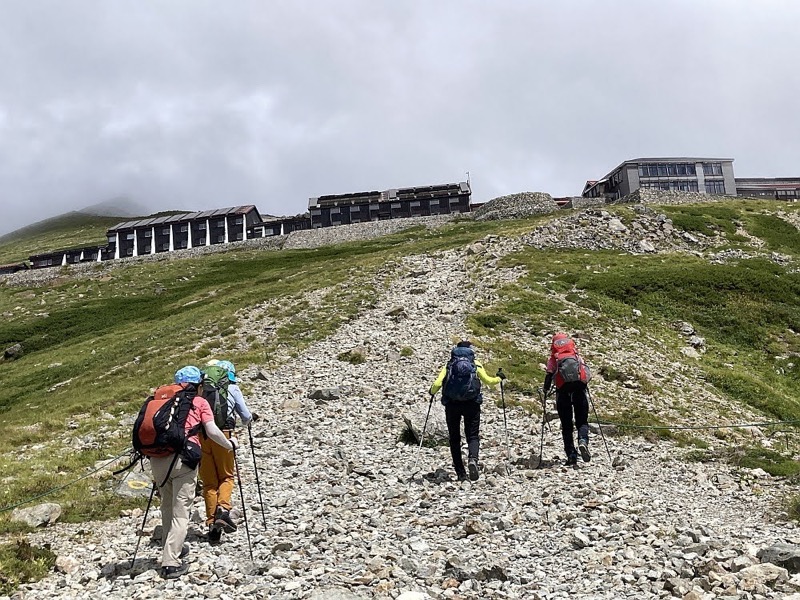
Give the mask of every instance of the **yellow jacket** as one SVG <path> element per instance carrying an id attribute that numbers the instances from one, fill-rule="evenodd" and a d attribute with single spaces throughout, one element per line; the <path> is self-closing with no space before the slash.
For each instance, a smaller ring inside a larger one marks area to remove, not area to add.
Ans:
<path id="1" fill-rule="evenodd" d="M 499 384 L 502 378 L 490 376 L 485 370 L 481 363 L 475 360 L 476 373 L 483 384 L 493 386 Z M 429 392 L 431 395 L 435 395 L 442 387 L 447 374 L 447 364 L 440 371 L 436 379 L 431 386 Z"/>

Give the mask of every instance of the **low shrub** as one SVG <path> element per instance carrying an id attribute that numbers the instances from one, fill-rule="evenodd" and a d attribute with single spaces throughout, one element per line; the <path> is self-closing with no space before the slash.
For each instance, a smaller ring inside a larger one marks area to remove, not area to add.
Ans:
<path id="1" fill-rule="evenodd" d="M 358 350 L 348 350 L 337 355 L 337 359 L 343 362 L 347 362 L 354 365 L 358 364 L 362 364 L 366 362 L 366 358 L 362 352 Z"/>
<path id="2" fill-rule="evenodd" d="M 56 556 L 48 547 L 41 548 L 33 546 L 23 538 L 11 543 L 0 545 L 0 594 L 9 595 L 13 593 L 20 584 L 36 581 L 44 577 L 54 567 Z"/>

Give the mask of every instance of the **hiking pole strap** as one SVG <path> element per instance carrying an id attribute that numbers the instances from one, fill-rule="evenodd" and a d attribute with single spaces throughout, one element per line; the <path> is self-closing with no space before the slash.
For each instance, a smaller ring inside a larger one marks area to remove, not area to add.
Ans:
<path id="1" fill-rule="evenodd" d="M 179 456 L 180 455 L 176 452 L 174 455 L 173 459 L 163 481 L 162 482 L 159 486 L 159 488 L 163 487 L 166 484 L 175 465 Z"/>

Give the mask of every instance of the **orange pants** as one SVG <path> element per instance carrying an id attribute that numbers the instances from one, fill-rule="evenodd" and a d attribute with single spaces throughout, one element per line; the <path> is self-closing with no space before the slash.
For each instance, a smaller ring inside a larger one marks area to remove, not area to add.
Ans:
<path id="1" fill-rule="evenodd" d="M 217 508 L 221 507 L 228 511 L 232 508 L 231 499 L 234 488 L 235 462 L 234 453 L 224 448 L 210 439 L 202 436 L 201 442 L 202 456 L 199 468 L 199 474 L 203 487 L 202 491 L 206 509 L 206 521 L 207 525 L 213 524 Z M 232 432 L 224 431 L 226 438 L 230 438 Z"/>

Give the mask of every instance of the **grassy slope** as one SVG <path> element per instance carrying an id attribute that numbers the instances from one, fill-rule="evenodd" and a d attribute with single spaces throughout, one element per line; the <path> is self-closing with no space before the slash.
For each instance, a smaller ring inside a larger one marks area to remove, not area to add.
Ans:
<path id="1" fill-rule="evenodd" d="M 119 217 L 92 216 L 77 212 L 72 212 L 52 219 L 48 219 L 0 237 L 0 264 L 5 264 L 26 261 L 30 255 L 70 248 L 106 244 L 106 229 L 127 219 Z"/>
<path id="2" fill-rule="evenodd" d="M 526 223 L 464 223 L 433 232 L 416 229 L 370 242 L 314 249 L 273 252 L 242 250 L 199 258 L 122 265 L 95 278 L 81 278 L 37 288 L 0 288 L 0 349 L 21 341 L 27 352 L 18 360 L 0 364 L 4 380 L 0 390 L 0 470 L 4 475 L 0 506 L 27 498 L 72 480 L 96 462 L 125 450 L 130 440 L 112 436 L 120 417 L 133 415 L 151 388 L 170 379 L 177 367 L 225 354 L 241 367 L 250 364 L 267 365 L 275 355 L 287 356 L 324 336 L 372 300 L 374 274 L 389 261 L 406 254 L 463 245 L 492 232 L 525 229 Z M 52 497 L 64 505 L 63 521 L 114 516 L 129 502 L 111 495 L 105 484 L 89 479 Z M 237 313 L 244 311 L 279 324 L 273 337 L 261 339 L 238 330 Z M 311 293 L 322 294 L 312 307 L 308 301 Z M 90 503 L 83 501 L 90 489 L 96 500 Z M 88 435 L 93 437 L 90 447 L 83 447 Z"/>
<path id="3" fill-rule="evenodd" d="M 0 389 L 0 472 L 4 473 L 0 505 L 6 505 L 72 480 L 97 461 L 123 451 L 129 440 L 113 437 L 120 417 L 133 414 L 150 388 L 168 379 L 177 367 L 223 354 L 243 365 L 268 363 L 275 354 L 285 356 L 326 335 L 372 300 L 374 275 L 383 265 L 403 255 L 461 246 L 490 233 L 518 235 L 549 217 L 526 220 L 480 223 L 460 222 L 432 232 L 418 229 L 368 242 L 316 249 L 270 252 L 243 250 L 199 258 L 120 266 L 101 278 L 71 280 L 40 288 L 0 288 L 0 348 L 21 340 L 28 350 L 20 360 L 2 364 L 3 385 Z M 764 261 L 746 261 L 740 266 L 710 265 L 695 257 L 633 256 L 612 252 L 559 251 L 545 252 L 530 248 L 504 259 L 505 266 L 524 265 L 529 274 L 515 285 L 501 288 L 498 305 L 482 308 L 472 318 L 473 329 L 513 378 L 510 389 L 518 394 L 532 393 L 541 382 L 540 357 L 520 342 L 554 325 L 571 330 L 582 326 L 573 314 L 560 314 L 570 301 L 598 312 L 597 328 L 609 331 L 630 320 L 632 306 L 643 311 L 642 334 L 665 335 L 676 318 L 694 321 L 708 340 L 709 350 L 701 363 L 709 381 L 729 397 L 758 408 L 768 416 L 800 417 L 797 389 L 797 362 L 800 303 L 798 274 Z M 733 202 L 713 205 L 665 208 L 677 223 L 697 231 L 719 231 L 736 248 L 744 241 L 728 223 L 739 219 L 753 235 L 757 230 L 769 248 L 800 258 L 798 233 L 764 212 L 788 208 L 785 204 Z M 67 521 L 116 515 L 127 502 L 109 494 L 107 483 L 89 479 L 51 498 L 63 504 Z M 270 339 L 240 334 L 237 315 L 245 311 L 279 324 Z M 307 299 L 312 292 L 322 298 L 311 307 Z M 91 504 L 82 501 L 89 492 L 96 498 Z M 12 527 L 0 520 L 0 530 Z M 89 435 L 94 443 L 82 447 Z"/>

